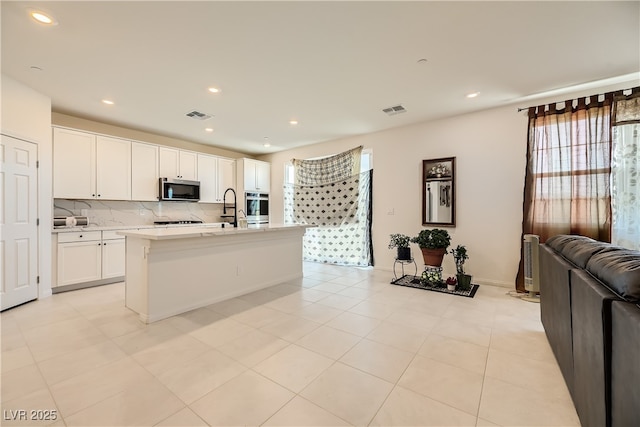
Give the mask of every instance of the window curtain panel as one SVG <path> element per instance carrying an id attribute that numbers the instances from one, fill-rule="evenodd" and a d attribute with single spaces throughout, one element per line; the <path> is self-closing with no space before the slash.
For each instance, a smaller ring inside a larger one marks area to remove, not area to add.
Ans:
<path id="1" fill-rule="evenodd" d="M 363 147 L 363 145 L 347 151 L 333 156 L 317 159 L 307 160 L 293 159 L 292 163 L 294 167 L 295 184 L 300 185 L 320 185 L 332 183 L 349 178 L 360 173 L 360 164 Z"/>
<path id="2" fill-rule="evenodd" d="M 373 265 L 373 253 L 371 241 L 372 171 L 353 174 L 356 167 L 359 173 L 362 146 L 338 155 L 318 160 L 293 160 L 296 182 L 284 186 L 285 216 L 285 223 L 307 224 L 317 226 L 306 230 L 303 243 L 303 260 L 341 265 L 364 266 Z"/>
<path id="3" fill-rule="evenodd" d="M 614 97 L 613 119 L 613 139 L 611 171 L 612 199 L 612 231 L 611 240 L 614 244 L 631 249 L 640 250 L 640 97 L 640 93 L 636 92 L 627 97 L 619 96 Z"/>
<path id="4" fill-rule="evenodd" d="M 554 104 L 529 108 L 527 167 L 525 175 L 522 234 L 539 234 L 541 242 L 556 234 L 579 234 L 607 242 L 611 241 L 611 200 L 610 189 L 611 155 L 611 108 L 614 94 L 608 92 L 601 101 L 598 96 L 582 98 L 565 102 L 561 110 Z M 517 290 L 524 291 L 524 269 L 522 258 L 515 284 Z"/>

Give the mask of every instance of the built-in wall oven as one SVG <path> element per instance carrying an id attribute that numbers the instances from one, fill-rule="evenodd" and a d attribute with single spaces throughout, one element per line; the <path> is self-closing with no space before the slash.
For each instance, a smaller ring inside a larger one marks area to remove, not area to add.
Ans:
<path id="1" fill-rule="evenodd" d="M 248 224 L 264 224 L 269 223 L 269 194 L 267 193 L 245 192 L 245 210 Z"/>

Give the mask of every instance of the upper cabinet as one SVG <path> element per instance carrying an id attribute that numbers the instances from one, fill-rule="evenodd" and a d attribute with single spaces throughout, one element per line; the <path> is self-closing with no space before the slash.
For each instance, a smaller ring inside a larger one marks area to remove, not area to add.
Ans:
<path id="1" fill-rule="evenodd" d="M 53 156 L 54 160 L 54 198 L 84 199 L 131 200 L 131 142 L 126 140 L 97 136 L 93 134 L 58 128 L 54 128 Z"/>
<path id="2" fill-rule="evenodd" d="M 155 145 L 136 142 L 132 142 L 131 153 L 131 170 L 132 174 L 131 183 L 131 199 L 139 201 L 158 201 L 158 187 L 159 147 Z"/>
<path id="3" fill-rule="evenodd" d="M 175 178 L 189 180 L 198 180 L 197 165 L 197 153 L 193 152 L 164 147 L 160 147 L 159 152 L 159 177 Z"/>
<path id="4" fill-rule="evenodd" d="M 231 159 L 222 158 L 215 156 L 198 153 L 197 160 L 198 181 L 200 181 L 200 202 L 211 203 L 222 203 L 224 191 L 228 188 L 235 188 L 235 161 Z"/>
<path id="5" fill-rule="evenodd" d="M 86 199 L 92 199 L 96 197 L 95 186 L 95 147 L 96 135 L 59 128 L 53 128 L 53 198 Z"/>
<path id="6" fill-rule="evenodd" d="M 239 165 L 238 176 L 242 175 L 244 192 L 264 192 L 268 193 L 270 190 L 270 164 L 266 162 L 245 158 L 237 160 Z"/>
<path id="7" fill-rule="evenodd" d="M 131 200 L 131 142 L 127 140 L 97 136 L 96 139 L 96 190 L 97 198 L 112 200 Z"/>
<path id="8" fill-rule="evenodd" d="M 162 177 L 197 181 L 201 181 L 201 202 L 222 203 L 224 191 L 228 188 L 236 188 L 236 160 L 147 143 L 127 140 L 92 133 L 57 127 L 53 127 L 53 152 L 54 198 L 69 199 L 86 199 L 158 201 L 158 179 Z M 268 163 L 258 162 L 267 166 L 266 172 L 262 169 L 253 180 L 268 189 L 269 181 Z"/>
<path id="9" fill-rule="evenodd" d="M 223 158 L 218 158 L 218 169 L 217 173 L 218 175 L 217 188 L 220 200 L 221 202 L 222 200 L 225 189 L 232 188 L 236 189 L 236 175 L 235 170 L 236 164 L 235 160 L 231 159 Z"/>

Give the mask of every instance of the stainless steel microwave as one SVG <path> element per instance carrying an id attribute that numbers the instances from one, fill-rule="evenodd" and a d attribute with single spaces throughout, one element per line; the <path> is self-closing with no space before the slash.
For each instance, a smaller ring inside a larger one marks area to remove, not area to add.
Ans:
<path id="1" fill-rule="evenodd" d="M 170 201 L 198 201 L 200 198 L 200 182 L 196 181 L 165 178 L 159 178 L 159 200 Z"/>

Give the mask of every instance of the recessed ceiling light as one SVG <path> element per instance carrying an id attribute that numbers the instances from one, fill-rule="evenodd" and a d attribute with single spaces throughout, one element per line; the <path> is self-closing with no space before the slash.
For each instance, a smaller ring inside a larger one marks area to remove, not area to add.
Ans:
<path id="1" fill-rule="evenodd" d="M 212 132 L 215 130 L 212 128 L 205 128 L 205 131 L 208 132 Z"/>
<path id="2" fill-rule="evenodd" d="M 417 63 L 420 64 L 424 64 L 428 61 L 427 60 L 426 58 L 422 58 L 418 60 L 417 59 Z"/>
<path id="3" fill-rule="evenodd" d="M 40 67 L 36 66 L 30 66 L 30 69 L 34 71 L 42 71 L 44 70 Z"/>
<path id="4" fill-rule="evenodd" d="M 57 25 L 57 23 L 54 18 L 43 12 L 41 11 L 33 10 L 29 12 L 29 13 L 32 18 L 38 22 L 42 24 L 49 25 Z"/>
<path id="5" fill-rule="evenodd" d="M 480 93 L 481 92 L 472 92 L 474 93 L 470 93 L 465 96 L 468 98 L 473 98 L 477 97 Z"/>
<path id="6" fill-rule="evenodd" d="M 296 120 L 290 120 L 289 123 L 291 125 L 297 125 L 298 123 L 298 121 Z"/>
<path id="7" fill-rule="evenodd" d="M 114 105 L 114 102 L 110 100 L 104 99 L 101 101 L 105 104 L 110 105 Z"/>
<path id="8" fill-rule="evenodd" d="M 209 86 L 208 91 L 212 93 L 216 93 L 220 92 L 220 89 L 219 89 L 215 87 L 210 87 Z"/>
<path id="9" fill-rule="evenodd" d="M 271 146 L 270 141 L 269 143 L 269 139 L 268 137 L 264 137 L 264 147 L 268 147 L 267 148 Z"/>

